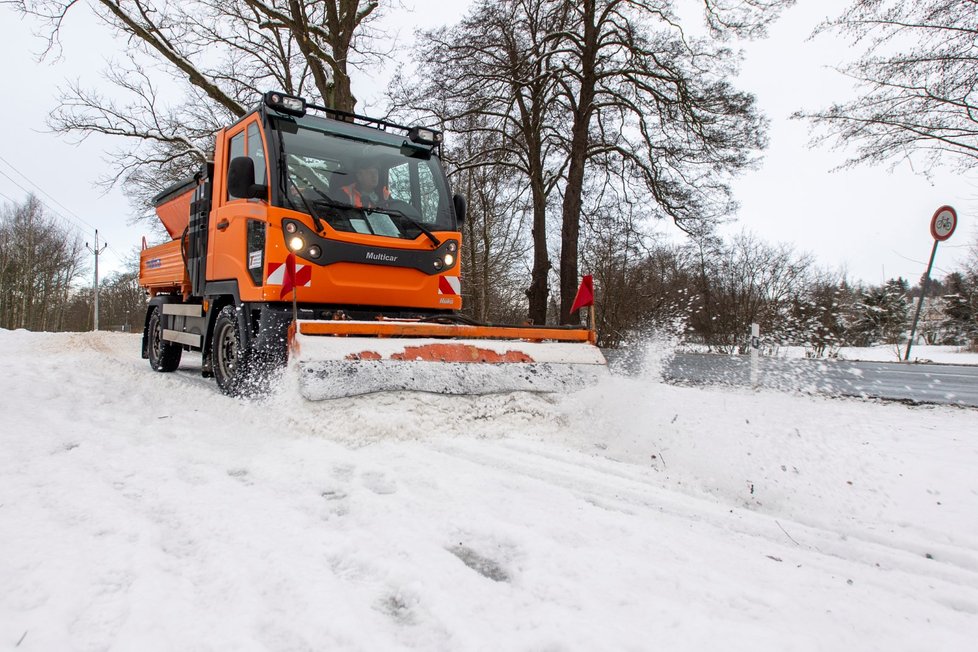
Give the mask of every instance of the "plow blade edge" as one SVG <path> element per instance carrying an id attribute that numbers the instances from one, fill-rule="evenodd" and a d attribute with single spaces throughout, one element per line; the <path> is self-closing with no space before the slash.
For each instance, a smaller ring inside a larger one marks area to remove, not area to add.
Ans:
<path id="1" fill-rule="evenodd" d="M 594 384 L 607 373 L 606 362 L 599 349 L 587 340 L 587 331 L 578 330 L 538 329 L 376 322 L 300 322 L 295 340 L 302 395 L 311 401 L 387 391 L 403 390 L 462 395 L 476 395 L 517 391 L 540 392 L 565 392 Z M 507 335 L 533 335 L 533 341 L 519 338 L 502 340 Z M 571 341 L 552 341 L 551 337 L 566 337 Z"/>

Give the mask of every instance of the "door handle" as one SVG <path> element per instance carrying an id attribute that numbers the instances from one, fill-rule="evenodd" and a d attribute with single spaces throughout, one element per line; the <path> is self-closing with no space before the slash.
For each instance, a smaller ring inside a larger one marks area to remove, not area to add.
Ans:
<path id="1" fill-rule="evenodd" d="M 226 219 L 222 219 L 216 226 L 216 228 L 221 231 L 222 231 L 226 230 L 229 226 L 230 222 Z"/>

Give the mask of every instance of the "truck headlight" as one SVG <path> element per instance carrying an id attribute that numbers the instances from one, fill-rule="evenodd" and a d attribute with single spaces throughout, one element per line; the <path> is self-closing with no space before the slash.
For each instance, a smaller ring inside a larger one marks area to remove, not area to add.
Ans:
<path id="1" fill-rule="evenodd" d="M 304 240 L 300 236 L 295 236 L 290 239 L 288 243 L 289 248 L 294 251 L 298 251 L 302 250 L 305 246 Z"/>

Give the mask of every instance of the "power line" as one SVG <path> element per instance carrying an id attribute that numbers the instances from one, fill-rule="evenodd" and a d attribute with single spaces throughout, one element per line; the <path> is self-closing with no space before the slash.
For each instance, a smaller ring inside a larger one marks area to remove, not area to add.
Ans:
<path id="1" fill-rule="evenodd" d="M 38 184 L 28 177 L 1 155 L 0 160 L 31 185 L 70 215 L 90 229 L 97 231 L 97 228 L 89 223 L 59 201 Z M 107 243 L 103 243 L 106 248 L 116 257 L 119 262 L 125 264 L 125 258 L 113 247 Z M 31 192 L 18 184 L 6 174 L 0 171 L 6 178 L 26 192 Z M 53 213 L 62 219 L 66 219 L 64 216 L 59 214 L 42 201 L 41 203 Z"/>
<path id="2" fill-rule="evenodd" d="M 52 208 L 41 199 L 36 197 L 36 194 L 29 189 L 23 186 L 0 169 L 0 176 L 6 177 L 10 182 L 29 195 L 34 195 L 38 202 L 48 210 L 53 215 L 61 220 L 65 225 L 75 229 L 82 235 L 86 235 L 88 231 L 84 226 L 79 225 L 77 221 L 68 218 Z M 17 202 L 11 199 L 15 203 Z"/>
<path id="3" fill-rule="evenodd" d="M 71 210 L 63 205 L 58 200 L 48 193 L 40 186 L 24 174 L 15 166 L 5 159 L 4 157 L 0 156 L 0 160 L 31 185 L 35 187 L 40 193 L 47 197 L 67 213 L 93 230 L 97 228 L 90 224 Z M 3 174 L 9 179 L 9 175 Z"/>
<path id="4" fill-rule="evenodd" d="M 26 181 L 73 217 L 71 220 L 38 197 L 38 200 L 47 210 L 70 226 L 78 230 L 80 234 L 87 237 L 89 230 L 97 232 L 97 228 L 89 223 L 59 202 L 41 187 L 0 155 L 0 160 Z M 35 194 L 30 189 L 26 188 L 1 169 L 0 174 L 27 194 Z M 116 249 L 107 243 L 103 243 L 119 262 L 124 265 L 127 261 Z M 14 203 L 18 203 L 6 195 L 2 195 Z"/>
<path id="5" fill-rule="evenodd" d="M 922 266 L 926 264 L 922 261 L 916 260 L 902 254 L 895 250 L 891 250 L 892 253 L 906 260 Z M 952 273 L 940 266 L 934 266 L 934 268 L 946 275 Z"/>
<path id="6" fill-rule="evenodd" d="M 83 221 L 81 225 L 74 219 L 70 219 L 52 208 L 40 198 L 36 199 L 53 214 L 80 231 L 84 235 L 89 229 L 94 230 L 94 228 Z M 26 188 L 2 170 L 0 170 L 0 175 L 6 178 L 21 190 L 30 195 L 37 195 L 31 190 Z"/>

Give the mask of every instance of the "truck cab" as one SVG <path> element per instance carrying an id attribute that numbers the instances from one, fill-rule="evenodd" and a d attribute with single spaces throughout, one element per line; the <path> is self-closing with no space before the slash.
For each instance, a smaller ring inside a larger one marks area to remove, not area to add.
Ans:
<path id="1" fill-rule="evenodd" d="M 389 310 L 455 311 L 461 307 L 460 296 L 442 293 L 441 277 L 458 277 L 459 238 L 457 214 L 436 149 L 440 135 L 428 129 L 422 138 L 417 128 L 401 134 L 396 126 L 363 118 L 364 124 L 342 120 L 343 115 L 313 115 L 298 109 L 287 111 L 280 96 L 273 94 L 259 109 L 218 134 L 214 165 L 217 169 L 206 269 L 207 280 L 237 280 L 244 301 L 281 301 L 280 267 L 291 250 L 297 255 L 297 302 L 342 306 L 371 306 Z M 363 187 L 364 170 L 372 170 L 376 181 L 371 198 Z"/>

